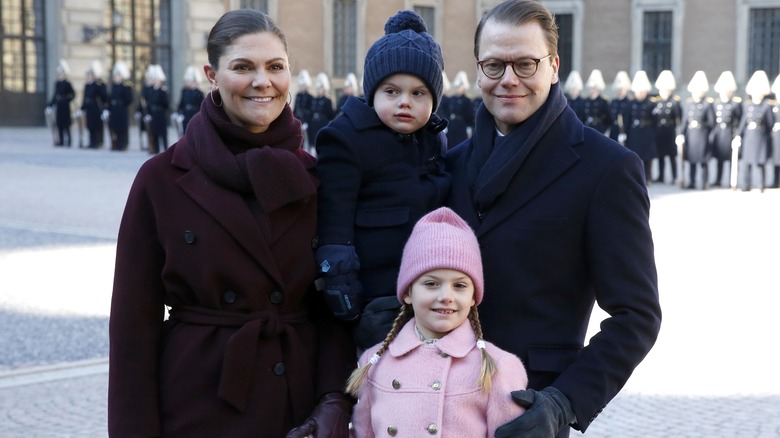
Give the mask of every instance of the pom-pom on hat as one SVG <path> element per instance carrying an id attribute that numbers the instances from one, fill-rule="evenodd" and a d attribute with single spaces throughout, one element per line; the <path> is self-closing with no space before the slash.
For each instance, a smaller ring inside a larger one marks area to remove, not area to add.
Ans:
<path id="1" fill-rule="evenodd" d="M 422 217 L 416 224 L 404 248 L 397 283 L 397 295 L 399 302 L 404 303 L 403 298 L 412 283 L 419 277 L 427 272 L 437 269 L 450 269 L 462 272 L 470 277 L 474 285 L 474 298 L 477 305 L 481 303 L 483 297 L 484 287 L 482 261 L 478 241 L 470 226 L 452 210 L 446 207 L 442 207 Z"/>
<path id="2" fill-rule="evenodd" d="M 421 16 L 412 10 L 403 10 L 388 19 L 385 25 L 385 35 L 372 45 L 365 58 L 363 84 L 365 97 L 369 105 L 373 106 L 374 93 L 381 82 L 388 77 L 394 74 L 404 73 L 418 76 L 426 85 L 432 94 L 433 100 L 433 111 L 437 110 L 443 91 L 442 72 L 444 68 L 443 59 L 440 46 L 427 31 L 425 23 Z"/>

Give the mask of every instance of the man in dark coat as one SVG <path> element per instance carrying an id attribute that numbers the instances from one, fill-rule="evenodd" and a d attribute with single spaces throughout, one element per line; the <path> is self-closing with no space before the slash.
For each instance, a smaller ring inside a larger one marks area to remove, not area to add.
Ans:
<path id="1" fill-rule="evenodd" d="M 771 92 L 767 74 L 760 69 L 752 75 L 746 86 L 745 92 L 750 96 L 750 100 L 744 103 L 742 118 L 735 138 L 741 148 L 740 155 L 739 171 L 742 180 L 741 187 L 743 191 L 751 191 L 753 180 L 753 169 L 758 171 L 759 186 L 761 191 L 765 190 L 766 182 L 765 167 L 771 152 L 771 133 L 774 123 L 771 103 L 765 98 Z"/>
<path id="2" fill-rule="evenodd" d="M 658 156 L 657 151 L 655 135 L 656 122 L 653 113 L 656 104 L 648 96 L 651 86 L 645 71 L 638 71 L 632 83 L 632 88 L 635 98 L 628 106 L 628 117 L 626 121 L 626 146 L 637 154 L 644 163 L 644 169 L 647 182 L 651 182 L 652 161 Z"/>
<path id="3" fill-rule="evenodd" d="M 628 95 L 631 85 L 631 81 L 628 75 L 625 71 L 619 71 L 614 80 L 612 87 L 616 94 L 614 98 L 609 102 L 612 119 L 612 124 L 609 130 L 609 137 L 614 140 L 625 145 L 626 132 L 627 132 L 628 115 L 631 101 Z"/>
<path id="4" fill-rule="evenodd" d="M 698 70 L 688 85 L 688 90 L 691 94 L 690 98 L 686 100 L 680 127 L 680 133 L 677 139 L 677 143 L 684 143 L 684 158 L 689 164 L 689 176 L 686 188 L 691 189 L 696 188 L 697 168 L 702 167 L 702 189 L 707 189 L 709 185 L 709 177 L 708 170 L 711 153 L 710 135 L 714 121 L 714 113 L 711 106 L 713 101 L 705 96 L 709 88 L 705 73 Z"/>
<path id="5" fill-rule="evenodd" d="M 721 74 L 713 89 L 718 93 L 719 97 L 713 104 L 713 108 L 715 125 L 711 134 L 712 140 L 712 150 L 717 162 L 716 178 L 712 185 L 717 187 L 721 185 L 726 161 L 735 166 L 738 163 L 730 163 L 732 158 L 732 144 L 742 116 L 742 102 L 741 98 L 733 96 L 738 87 L 731 71 L 726 71 Z"/>
<path id="6" fill-rule="evenodd" d="M 658 176 L 653 180 L 664 184 L 667 156 L 670 164 L 672 184 L 677 180 L 677 155 L 676 136 L 678 132 L 682 116 L 682 107 L 679 96 L 673 95 L 676 84 L 675 78 L 670 70 L 663 70 L 656 81 L 655 86 L 659 91 L 659 97 L 654 99 L 655 105 L 652 111 L 655 121 L 655 139 L 658 162 Z"/>
<path id="7" fill-rule="evenodd" d="M 606 134 L 613 122 L 610 105 L 606 98 L 601 94 L 605 87 L 605 84 L 600 70 L 594 69 L 591 73 L 586 84 L 588 95 L 583 101 L 583 113 L 584 119 L 581 119 L 585 125 L 591 127 L 604 134 Z"/>
<path id="8" fill-rule="evenodd" d="M 107 87 L 101 78 L 102 72 L 102 67 L 100 63 L 95 60 L 87 72 L 86 81 L 81 109 L 86 118 L 86 125 L 89 132 L 89 142 L 88 147 L 94 149 L 103 147 L 104 137 L 104 122 L 102 118 L 103 112 L 107 107 L 108 101 L 108 92 Z"/>
<path id="9" fill-rule="evenodd" d="M 518 355 L 527 367 L 530 389 L 511 393 L 515 402 L 529 409 L 521 416 L 496 430 L 496 437 L 539 437 L 568 436 L 569 425 L 583 432 L 607 404 L 616 395 L 655 342 L 660 326 L 661 312 L 659 304 L 653 242 L 649 222 L 649 203 L 642 162 L 635 154 L 592 129 L 583 126 L 569 107 L 559 86 L 556 24 L 550 12 L 539 2 L 531 0 L 507 0 L 485 14 L 477 30 L 475 53 L 480 66 L 478 76 L 483 96 L 472 139 L 448 152 L 446 161 L 453 178 L 450 206 L 475 229 L 482 250 L 486 294 L 480 312 L 485 338 Z M 601 325 L 601 330 L 584 346 L 587 329 L 595 303 L 610 315 Z"/>

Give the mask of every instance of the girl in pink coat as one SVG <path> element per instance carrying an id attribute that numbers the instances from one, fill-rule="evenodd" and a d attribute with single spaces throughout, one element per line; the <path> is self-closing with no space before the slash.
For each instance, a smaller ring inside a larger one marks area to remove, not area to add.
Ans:
<path id="1" fill-rule="evenodd" d="M 442 207 L 422 217 L 417 223 L 404 249 L 397 285 L 397 295 L 402 307 L 389 333 L 383 342 L 367 350 L 360 358 L 360 367 L 350 376 L 347 391 L 358 398 L 352 417 L 353 435 L 358 438 L 381 436 L 415 436 L 492 437 L 498 427 L 522 414 L 523 409 L 513 402 L 510 392 L 527 386 L 526 370 L 519 358 L 483 340 L 477 308 L 483 297 L 483 278 L 481 257 L 478 242 L 469 225 L 450 209 Z"/>

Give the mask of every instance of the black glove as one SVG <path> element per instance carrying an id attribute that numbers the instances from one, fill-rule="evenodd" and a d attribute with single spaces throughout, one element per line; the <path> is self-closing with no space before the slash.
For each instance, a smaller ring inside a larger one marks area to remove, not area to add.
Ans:
<path id="1" fill-rule="evenodd" d="M 324 287 L 323 292 L 326 300 L 334 316 L 340 319 L 347 320 L 351 320 L 355 319 L 360 315 L 363 304 L 363 290 L 355 272 L 350 274 L 327 277 L 323 277 L 324 283 Z"/>
<path id="2" fill-rule="evenodd" d="M 315 253 L 324 284 L 323 291 L 326 301 L 335 317 L 345 320 L 354 320 L 360 315 L 363 305 L 363 291 L 362 286 L 358 279 L 358 274 L 360 266 L 359 260 L 354 246 L 330 244 L 319 247 Z"/>
<path id="3" fill-rule="evenodd" d="M 337 392 L 332 392 L 322 396 L 319 403 L 315 408 L 311 416 L 305 420 L 303 424 L 293 429 L 288 433 L 286 438 L 305 438 L 310 435 L 316 438 L 349 438 L 349 425 L 353 403 L 352 399 L 343 393 Z"/>
<path id="4" fill-rule="evenodd" d="M 573 421 L 575 416 L 569 400 L 560 391 L 553 387 L 548 387 L 539 392 L 531 389 L 516 391 L 511 393 L 513 399 L 518 405 L 527 409 L 525 413 L 508 423 L 503 425 L 496 430 L 495 438 L 503 438 L 521 437 L 526 438 L 554 438 L 560 430 L 567 426 Z"/>

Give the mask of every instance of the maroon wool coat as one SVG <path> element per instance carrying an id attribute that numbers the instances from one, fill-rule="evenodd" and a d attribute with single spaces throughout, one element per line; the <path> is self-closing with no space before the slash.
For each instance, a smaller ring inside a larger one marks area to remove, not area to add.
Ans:
<path id="1" fill-rule="evenodd" d="M 284 206 L 268 214 L 250 212 L 250 205 L 243 197 L 214 183 L 194 162 L 191 148 L 185 139 L 144 163 L 131 188 L 119 232 L 110 324 L 109 432 L 112 437 L 204 437 L 227 436 L 279 437 L 308 418 L 320 394 L 341 390 L 355 362 L 355 351 L 349 333 L 326 315 L 312 284 L 317 272 L 311 245 L 316 232 L 316 194 L 305 202 Z M 165 305 L 177 321 L 163 322 Z"/>

